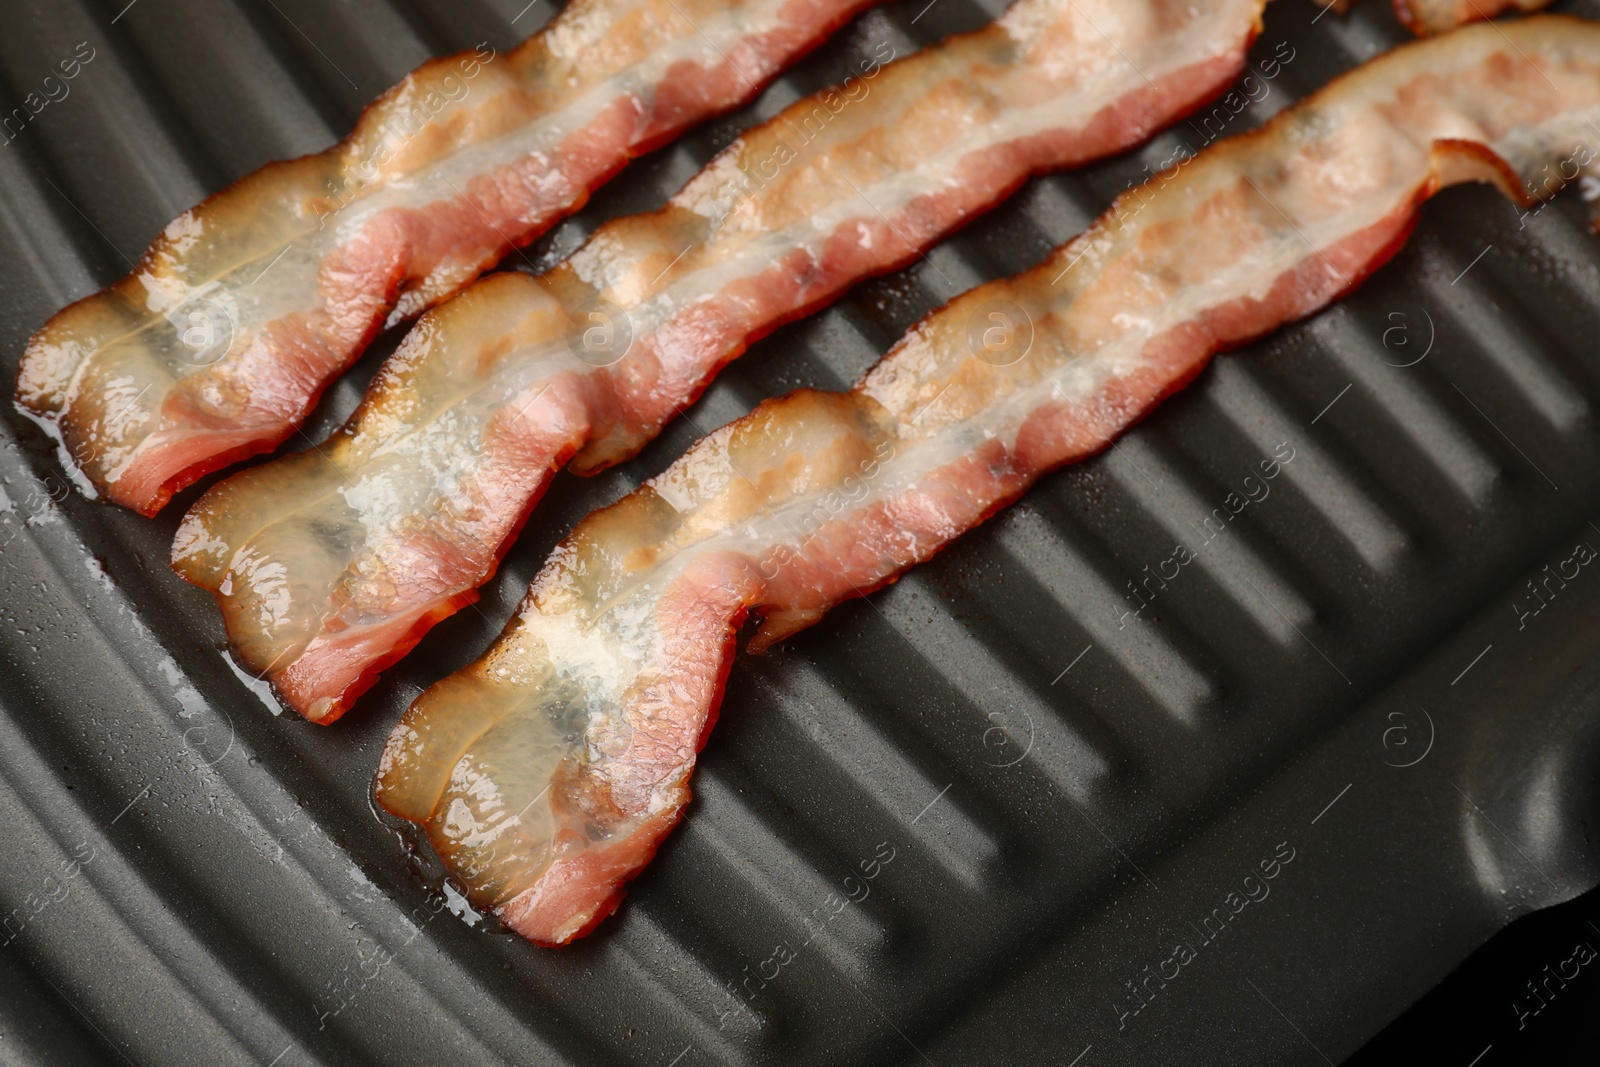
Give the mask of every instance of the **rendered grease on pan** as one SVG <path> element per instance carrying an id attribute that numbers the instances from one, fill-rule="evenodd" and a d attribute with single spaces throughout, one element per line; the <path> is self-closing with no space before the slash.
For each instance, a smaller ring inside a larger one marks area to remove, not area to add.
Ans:
<path id="1" fill-rule="evenodd" d="M 567 261 L 539 280 L 513 273 L 490 278 L 424 319 L 377 376 L 348 424 L 320 447 L 239 474 L 211 490 L 186 517 L 173 549 L 180 574 L 217 594 L 236 656 L 252 675 L 266 676 L 290 705 L 315 722 L 331 722 L 435 624 L 474 599 L 562 463 L 588 473 L 632 454 L 693 400 L 720 368 L 755 338 L 832 300 L 860 278 L 888 271 L 1016 189 L 1031 173 L 1084 163 L 1129 147 L 1224 90 L 1242 68 L 1261 13 L 1262 0 L 1021 0 L 994 24 L 884 67 L 895 51 L 884 41 L 845 83 L 797 102 L 723 151 L 660 212 L 610 221 Z"/>
<path id="2" fill-rule="evenodd" d="M 266 166 L 171 222 L 128 277 L 60 312 L 31 339 L 18 372 L 17 402 L 61 439 L 64 461 L 109 499 L 150 516 L 174 493 L 209 472 L 276 447 L 300 425 L 329 383 L 349 367 L 381 327 L 408 319 L 462 288 L 514 247 L 527 243 L 576 209 L 628 160 L 672 139 L 692 124 L 737 106 L 872 0 L 574 0 L 543 31 L 503 57 L 488 47 L 427 62 L 371 105 L 348 138 L 320 154 Z"/>
<path id="3" fill-rule="evenodd" d="M 1486 180 L 1523 205 L 1544 194 L 1543 169 L 1591 141 L 1600 105 L 1600 23 L 1540 15 L 1504 26 L 1482 25 L 1397 49 L 1340 78 L 1255 131 L 1222 142 L 1120 199 L 1110 212 L 1032 271 L 974 289 L 921 322 L 847 394 L 804 391 L 765 404 L 699 442 L 660 476 L 579 524 L 541 570 L 512 623 L 480 660 L 424 692 L 393 731 L 379 771 L 377 798 L 387 810 L 417 822 L 474 901 L 538 944 L 565 944 L 602 922 L 682 814 L 697 753 L 713 721 L 741 622 L 749 611 L 762 617 L 752 647 L 759 649 L 817 621 L 833 603 L 877 589 L 1019 497 L 1042 473 L 1094 453 L 1202 371 L 1214 352 L 1261 336 L 1346 294 L 1404 243 L 1426 198 L 1451 183 Z M 843 499 L 838 511 L 813 528 L 805 517 Z M 1006 309 L 1000 338 L 990 338 L 994 308 Z"/>

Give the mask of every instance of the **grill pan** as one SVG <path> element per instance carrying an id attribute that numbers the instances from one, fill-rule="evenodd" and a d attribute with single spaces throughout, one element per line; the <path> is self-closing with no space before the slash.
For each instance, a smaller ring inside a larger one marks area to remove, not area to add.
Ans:
<path id="1" fill-rule="evenodd" d="M 1325 18 L 1309 0 L 1271 4 L 1252 62 L 1279 61 L 1264 97 L 1235 115 L 1179 126 L 1140 152 L 1073 175 L 1041 179 L 909 268 L 761 341 L 638 459 L 590 481 L 561 475 L 479 605 L 440 625 L 335 728 L 300 723 L 230 667 L 211 600 L 165 566 L 173 528 L 201 485 L 151 522 L 71 493 L 48 440 L 9 410 L 0 433 L 0 1061 L 26 1063 L 976 1064 L 1325 1063 L 1349 1056 L 1505 924 L 1600 885 L 1592 824 L 1600 743 L 1600 563 L 1573 563 L 1600 540 L 1599 399 L 1600 249 L 1571 195 L 1527 218 L 1485 187 L 1453 189 L 1429 204 L 1412 243 L 1350 300 L 1215 365 L 1107 454 L 1047 478 L 1023 501 L 870 601 L 850 603 L 771 654 L 737 662 L 686 820 L 600 932 L 562 952 L 536 950 L 465 906 L 434 859 L 370 804 L 371 777 L 387 731 L 419 690 L 481 652 L 565 529 L 668 464 L 696 436 L 793 387 L 844 387 L 921 315 L 972 284 L 1030 267 L 1179 145 L 1244 129 L 1406 36 L 1380 1 Z M 62 305 L 115 279 L 172 216 L 261 163 L 322 148 L 379 92 L 431 54 L 518 41 L 554 13 L 549 0 L 5 0 L 0 3 L 0 102 L 17 106 L 83 41 L 95 57 L 0 149 L 0 350 L 9 376 L 28 333 Z M 885 39 L 902 53 L 997 15 L 998 0 L 912 0 L 867 13 L 746 108 L 629 167 L 583 211 L 505 266 L 534 271 L 554 263 L 605 217 L 655 207 L 740 130 L 845 74 Z M 1294 451 L 1267 498 L 1205 526 L 1242 479 L 1284 443 Z M 345 418 L 393 335 L 328 395 L 307 434 L 317 440 Z M 1157 570 L 1180 540 L 1199 551 L 1134 617 L 1130 584 Z M 1562 3 L 1556 9 L 1600 17 L 1600 3 Z"/>

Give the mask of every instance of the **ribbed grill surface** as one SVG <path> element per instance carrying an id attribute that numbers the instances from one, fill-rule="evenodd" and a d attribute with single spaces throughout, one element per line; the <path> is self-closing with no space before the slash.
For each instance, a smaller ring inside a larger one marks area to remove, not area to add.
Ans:
<path id="1" fill-rule="evenodd" d="M 1022 502 L 885 592 L 848 606 L 767 656 L 742 658 L 697 777 L 694 808 L 615 919 L 573 949 L 545 952 L 461 912 L 430 856 L 412 854 L 369 804 L 371 777 L 387 730 L 420 689 L 475 657 L 499 629 L 547 552 L 575 520 L 662 468 L 696 437 L 788 388 L 846 386 L 920 316 L 969 285 L 1030 267 L 1197 130 L 1183 124 L 1138 153 L 1079 174 L 1042 179 L 902 273 L 863 285 L 836 306 L 758 343 L 638 460 L 590 481 L 562 475 L 481 602 L 441 626 L 344 721 L 326 730 L 271 713 L 219 653 L 223 628 L 208 598 L 167 571 L 167 546 L 191 492 L 154 522 L 68 494 L 47 441 L 15 415 L 3 422 L 0 593 L 0 912 L 14 915 L 0 963 L 0 1058 L 69 1062 L 77 1050 L 138 1063 L 877 1063 L 1062 1062 L 1138 1062 L 1112 1038 L 1122 943 L 1080 941 L 1168 891 L 1162 865 L 1232 820 L 1242 797 L 1320 744 L 1600 511 L 1593 404 L 1599 400 L 1600 251 L 1571 196 L 1527 220 L 1487 188 L 1452 190 L 1430 206 L 1412 244 L 1349 301 L 1218 364 L 1104 456 L 1048 478 Z M 169 217 L 266 161 L 317 150 L 348 129 L 363 105 L 427 56 L 487 42 L 505 49 L 554 13 L 547 0 L 6 0 L 0 3 L 0 101 L 19 104 L 81 40 L 96 50 L 71 89 L 0 150 L 0 348 L 8 378 L 27 335 L 59 307 L 120 276 Z M 742 111 L 638 162 L 509 268 L 548 267 L 606 217 L 656 206 L 741 129 L 844 74 L 885 39 L 903 53 L 997 14 L 998 2 L 910 0 L 866 15 Z M 1296 57 L 1228 130 L 1243 129 L 1404 36 L 1379 0 L 1342 19 L 1305 0 L 1272 4 L 1257 59 L 1290 41 Z M 1375 959 L 1346 1004 L 1304 1002 L 1297 1023 L 1331 1056 L 1354 1048 L 1419 990 L 1395 979 L 1405 959 Z M 1312 1061 L 1275 1015 L 1259 1011 L 1218 1024 L 1243 1063 Z M 983 1030 L 1025 974 L 1049 1021 L 1034 1038 Z M 1284 441 L 1295 450 L 1267 497 L 1223 523 L 1225 498 Z M 392 336 L 330 393 L 308 433 L 317 439 L 349 414 Z M 1142 1031 L 1163 1063 L 1197 1056 L 1195 1011 Z M 1197 556 L 1176 577 L 1133 592 L 1183 541 Z M 1317 922 L 1357 924 L 1362 916 L 1333 908 Z"/>

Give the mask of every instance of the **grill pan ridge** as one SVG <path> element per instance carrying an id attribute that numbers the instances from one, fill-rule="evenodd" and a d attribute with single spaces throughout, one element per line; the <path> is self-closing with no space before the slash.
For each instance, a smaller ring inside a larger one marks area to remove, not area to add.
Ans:
<path id="1" fill-rule="evenodd" d="M 1350 299 L 1214 366 L 1106 454 L 1047 478 L 1023 501 L 871 600 L 849 604 L 770 654 L 736 662 L 686 819 L 612 921 L 569 950 L 539 951 L 467 909 L 429 853 L 372 810 L 370 782 L 386 732 L 422 687 L 471 660 L 496 633 L 549 549 L 577 519 L 661 469 L 702 433 L 795 386 L 844 387 L 921 315 L 968 286 L 1030 267 L 1179 145 L 1244 129 L 1406 36 L 1382 2 L 1325 18 L 1309 0 L 1273 3 L 1251 61 L 1266 95 L 1213 125 L 1183 123 L 1126 158 L 1036 182 L 902 272 L 861 286 L 833 307 L 759 342 L 637 460 L 591 480 L 560 476 L 478 606 L 442 623 L 335 728 L 284 716 L 229 664 L 210 597 L 173 577 L 165 562 L 175 524 L 202 485 L 150 522 L 69 490 L 44 435 L 8 411 L 0 446 L 0 1062 L 131 1063 L 1077 1064 L 1338 1062 L 1512 919 L 1600 884 L 1591 824 L 1600 751 L 1600 574 L 1530 589 L 1600 537 L 1596 428 L 1600 251 L 1571 195 L 1527 218 L 1486 187 L 1452 189 L 1428 205 L 1412 243 Z M 70 88 L 0 148 L 0 349 L 9 375 L 29 332 L 61 306 L 116 278 L 170 217 L 261 163 L 326 146 L 373 96 L 429 56 L 488 43 L 509 48 L 556 10 L 527 0 L 0 0 L 0 102 L 20 102 L 82 41 L 95 50 Z M 508 268 L 546 268 L 607 217 L 655 207 L 740 130 L 842 76 L 886 39 L 900 54 L 996 16 L 998 0 L 914 0 L 866 13 L 741 111 L 637 162 Z M 1266 498 L 1208 529 L 1205 518 L 1284 441 L 1295 451 Z M 305 434 L 318 441 L 353 408 L 392 335 L 328 394 Z M 1201 548 L 1136 617 L 1129 588 L 1182 542 Z M 1600 18 L 1588 1 L 1555 8 Z"/>

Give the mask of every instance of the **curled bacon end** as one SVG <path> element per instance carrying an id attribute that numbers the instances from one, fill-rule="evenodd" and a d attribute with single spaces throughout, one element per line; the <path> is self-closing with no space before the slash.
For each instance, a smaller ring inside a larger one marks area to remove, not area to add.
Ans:
<path id="1" fill-rule="evenodd" d="M 799 392 L 771 402 L 703 439 L 661 475 L 578 525 L 541 571 L 512 622 L 480 660 L 423 693 L 393 731 L 378 774 L 377 799 L 390 812 L 418 822 L 470 896 L 540 943 L 564 944 L 614 909 L 622 883 L 647 861 L 688 798 L 688 780 L 730 664 L 733 632 L 747 611 L 761 615 L 760 645 L 815 622 L 834 602 L 878 588 L 1016 498 L 1045 471 L 1095 453 L 1201 371 L 1212 356 L 1323 307 L 1359 283 L 1403 243 L 1425 199 L 1452 181 L 1492 180 L 1528 204 L 1595 163 L 1600 102 L 1600 24 L 1545 15 L 1502 27 L 1474 27 L 1398 49 L 1341 78 L 1255 131 L 1221 143 L 1122 198 L 1086 232 L 1028 273 L 979 287 L 926 318 L 848 393 Z"/>
<path id="2" fill-rule="evenodd" d="M 106 499 L 151 516 L 176 492 L 206 474 L 278 446 L 297 430 L 328 384 L 345 371 L 381 328 L 409 319 L 461 289 L 510 251 L 577 209 L 629 159 L 665 143 L 696 122 L 740 104 L 872 0 L 574 0 L 541 32 L 504 57 L 487 48 L 427 62 L 368 108 L 349 137 L 320 154 L 268 165 L 169 223 L 129 276 L 59 312 L 28 342 L 15 387 L 18 404 L 59 437 L 64 457 Z"/>

